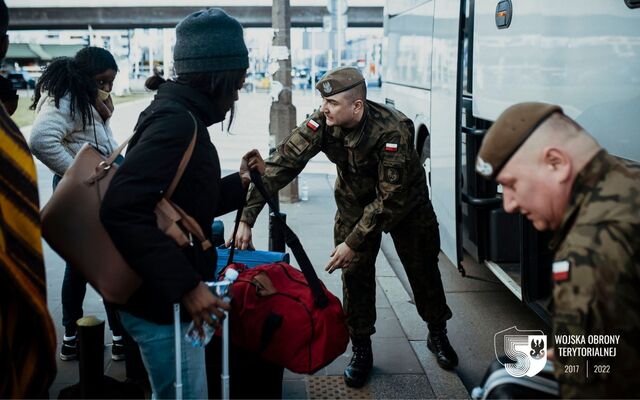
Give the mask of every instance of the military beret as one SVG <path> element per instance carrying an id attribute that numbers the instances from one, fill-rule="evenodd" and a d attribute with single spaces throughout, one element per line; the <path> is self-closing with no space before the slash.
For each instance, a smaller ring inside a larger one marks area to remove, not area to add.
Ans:
<path id="1" fill-rule="evenodd" d="M 328 97 L 350 89 L 365 81 L 364 77 L 358 68 L 349 66 L 347 67 L 340 67 L 330 71 L 321 78 L 316 85 L 316 89 L 318 89 L 323 97 Z"/>
<path id="2" fill-rule="evenodd" d="M 483 140 L 476 162 L 476 170 L 479 174 L 488 179 L 494 179 L 509 160 L 533 132 L 550 116 L 556 112 L 562 113 L 562 109 L 556 105 L 532 102 L 527 102 L 514 105 L 506 109 L 491 126 Z"/>

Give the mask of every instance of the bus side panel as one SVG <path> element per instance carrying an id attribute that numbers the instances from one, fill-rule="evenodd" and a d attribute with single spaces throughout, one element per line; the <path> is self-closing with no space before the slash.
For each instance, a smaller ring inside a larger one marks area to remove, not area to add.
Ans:
<path id="1" fill-rule="evenodd" d="M 425 89 L 421 89 L 392 83 L 385 83 L 384 86 L 385 99 L 393 102 L 395 108 L 403 113 L 413 121 L 416 133 L 420 126 L 424 126 L 430 129 L 429 113 L 431 100 L 430 91 Z M 420 152 L 422 149 L 416 149 Z M 424 166 L 426 167 L 428 173 L 428 166 Z"/>
<path id="2" fill-rule="evenodd" d="M 640 125 L 640 113 L 637 108 L 640 103 L 640 9 L 629 9 L 622 0 L 609 1 L 595 0 L 514 0 L 511 27 L 499 31 L 495 22 L 496 1 L 479 1 L 475 3 L 473 81 L 474 92 L 473 113 L 475 117 L 494 121 L 507 106 L 524 101 L 540 101 L 560 104 L 566 113 L 592 133 L 602 145 L 615 155 L 634 160 L 640 160 L 640 136 L 635 135 Z"/>
<path id="3" fill-rule="evenodd" d="M 459 179 L 456 175 L 456 129 L 458 45 L 460 5 L 460 0 L 435 0 L 433 43 L 433 59 L 431 115 L 431 152 L 432 202 L 437 215 L 440 228 L 442 250 L 454 265 L 458 262 L 456 239 L 457 224 L 456 211 L 458 204 L 456 193 L 456 186 Z"/>
<path id="4" fill-rule="evenodd" d="M 385 61 L 384 86 L 385 100 L 412 120 L 416 130 L 415 135 L 422 125 L 430 130 L 431 74 L 433 21 L 434 4 L 433 0 L 423 0 L 419 2 L 415 1 L 405 3 L 405 9 L 396 9 L 400 13 L 390 16 L 385 22 Z M 397 8 L 398 4 L 388 0 L 387 9 L 392 3 Z M 418 152 L 422 152 L 423 148 L 417 148 Z"/>
<path id="5" fill-rule="evenodd" d="M 433 16 L 434 8 L 434 1 L 426 0 L 420 5 L 400 14 L 388 18 L 385 22 L 385 68 L 384 81 L 414 88 L 429 89 L 431 85 Z"/>

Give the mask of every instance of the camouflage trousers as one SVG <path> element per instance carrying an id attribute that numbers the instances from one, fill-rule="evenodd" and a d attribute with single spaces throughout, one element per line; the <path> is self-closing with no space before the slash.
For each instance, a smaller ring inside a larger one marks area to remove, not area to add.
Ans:
<path id="1" fill-rule="evenodd" d="M 438 265 L 438 256 L 440 249 L 440 240 L 437 219 L 430 203 L 419 205 L 411 212 L 394 229 L 389 232 L 409 280 L 413 293 L 418 314 L 428 325 L 430 330 L 444 329 L 447 320 L 453 316 L 447 304 Z M 381 241 L 381 233 L 364 242 L 362 251 L 358 251 L 350 267 L 342 270 L 343 294 L 343 305 L 351 337 L 356 338 L 367 337 L 375 333 L 376 309 L 375 303 L 376 297 L 375 264 Z M 335 245 L 342 243 L 352 230 L 355 223 L 350 224 L 338 213 L 334 229 L 334 237 Z"/>

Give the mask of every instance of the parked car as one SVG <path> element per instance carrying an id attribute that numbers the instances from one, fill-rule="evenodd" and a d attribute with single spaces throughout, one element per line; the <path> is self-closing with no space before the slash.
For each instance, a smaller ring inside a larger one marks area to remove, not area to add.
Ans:
<path id="1" fill-rule="evenodd" d="M 327 73 L 327 69 L 325 68 L 320 68 L 315 70 L 315 82 L 316 83 Z M 311 73 L 309 73 L 308 82 L 309 87 L 311 87 L 313 83 L 312 82 L 312 78 Z"/>
<path id="2" fill-rule="evenodd" d="M 28 89 L 26 88 L 34 89 L 36 83 L 35 79 L 30 76 L 27 72 L 23 71 L 15 71 L 7 74 L 7 78 L 12 84 L 14 89 Z"/>
<path id="3" fill-rule="evenodd" d="M 264 72 L 249 72 L 245 78 L 245 81 L 243 85 L 243 89 L 247 92 L 251 92 L 255 89 L 270 89 L 271 85 L 271 77 Z"/>
<path id="4" fill-rule="evenodd" d="M 298 66 L 296 67 L 292 67 L 291 71 L 292 83 L 293 87 L 301 89 L 310 88 L 310 68 L 302 66 Z"/>

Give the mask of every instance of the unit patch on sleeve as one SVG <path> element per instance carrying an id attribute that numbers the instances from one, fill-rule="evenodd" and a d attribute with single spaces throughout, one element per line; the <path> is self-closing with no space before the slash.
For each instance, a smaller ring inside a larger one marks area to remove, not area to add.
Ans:
<path id="1" fill-rule="evenodd" d="M 552 277 L 555 282 L 560 282 L 569 280 L 570 274 L 570 268 L 571 266 L 569 260 L 560 260 L 562 261 L 557 261 L 553 263 L 552 268 Z"/>
<path id="2" fill-rule="evenodd" d="M 398 168 L 385 166 L 384 168 L 385 180 L 387 183 L 392 184 L 399 184 L 401 181 L 401 177 L 402 171 Z"/>
<path id="3" fill-rule="evenodd" d="M 313 131 L 317 131 L 320 126 L 320 124 L 312 119 L 309 119 L 305 125 Z"/>

